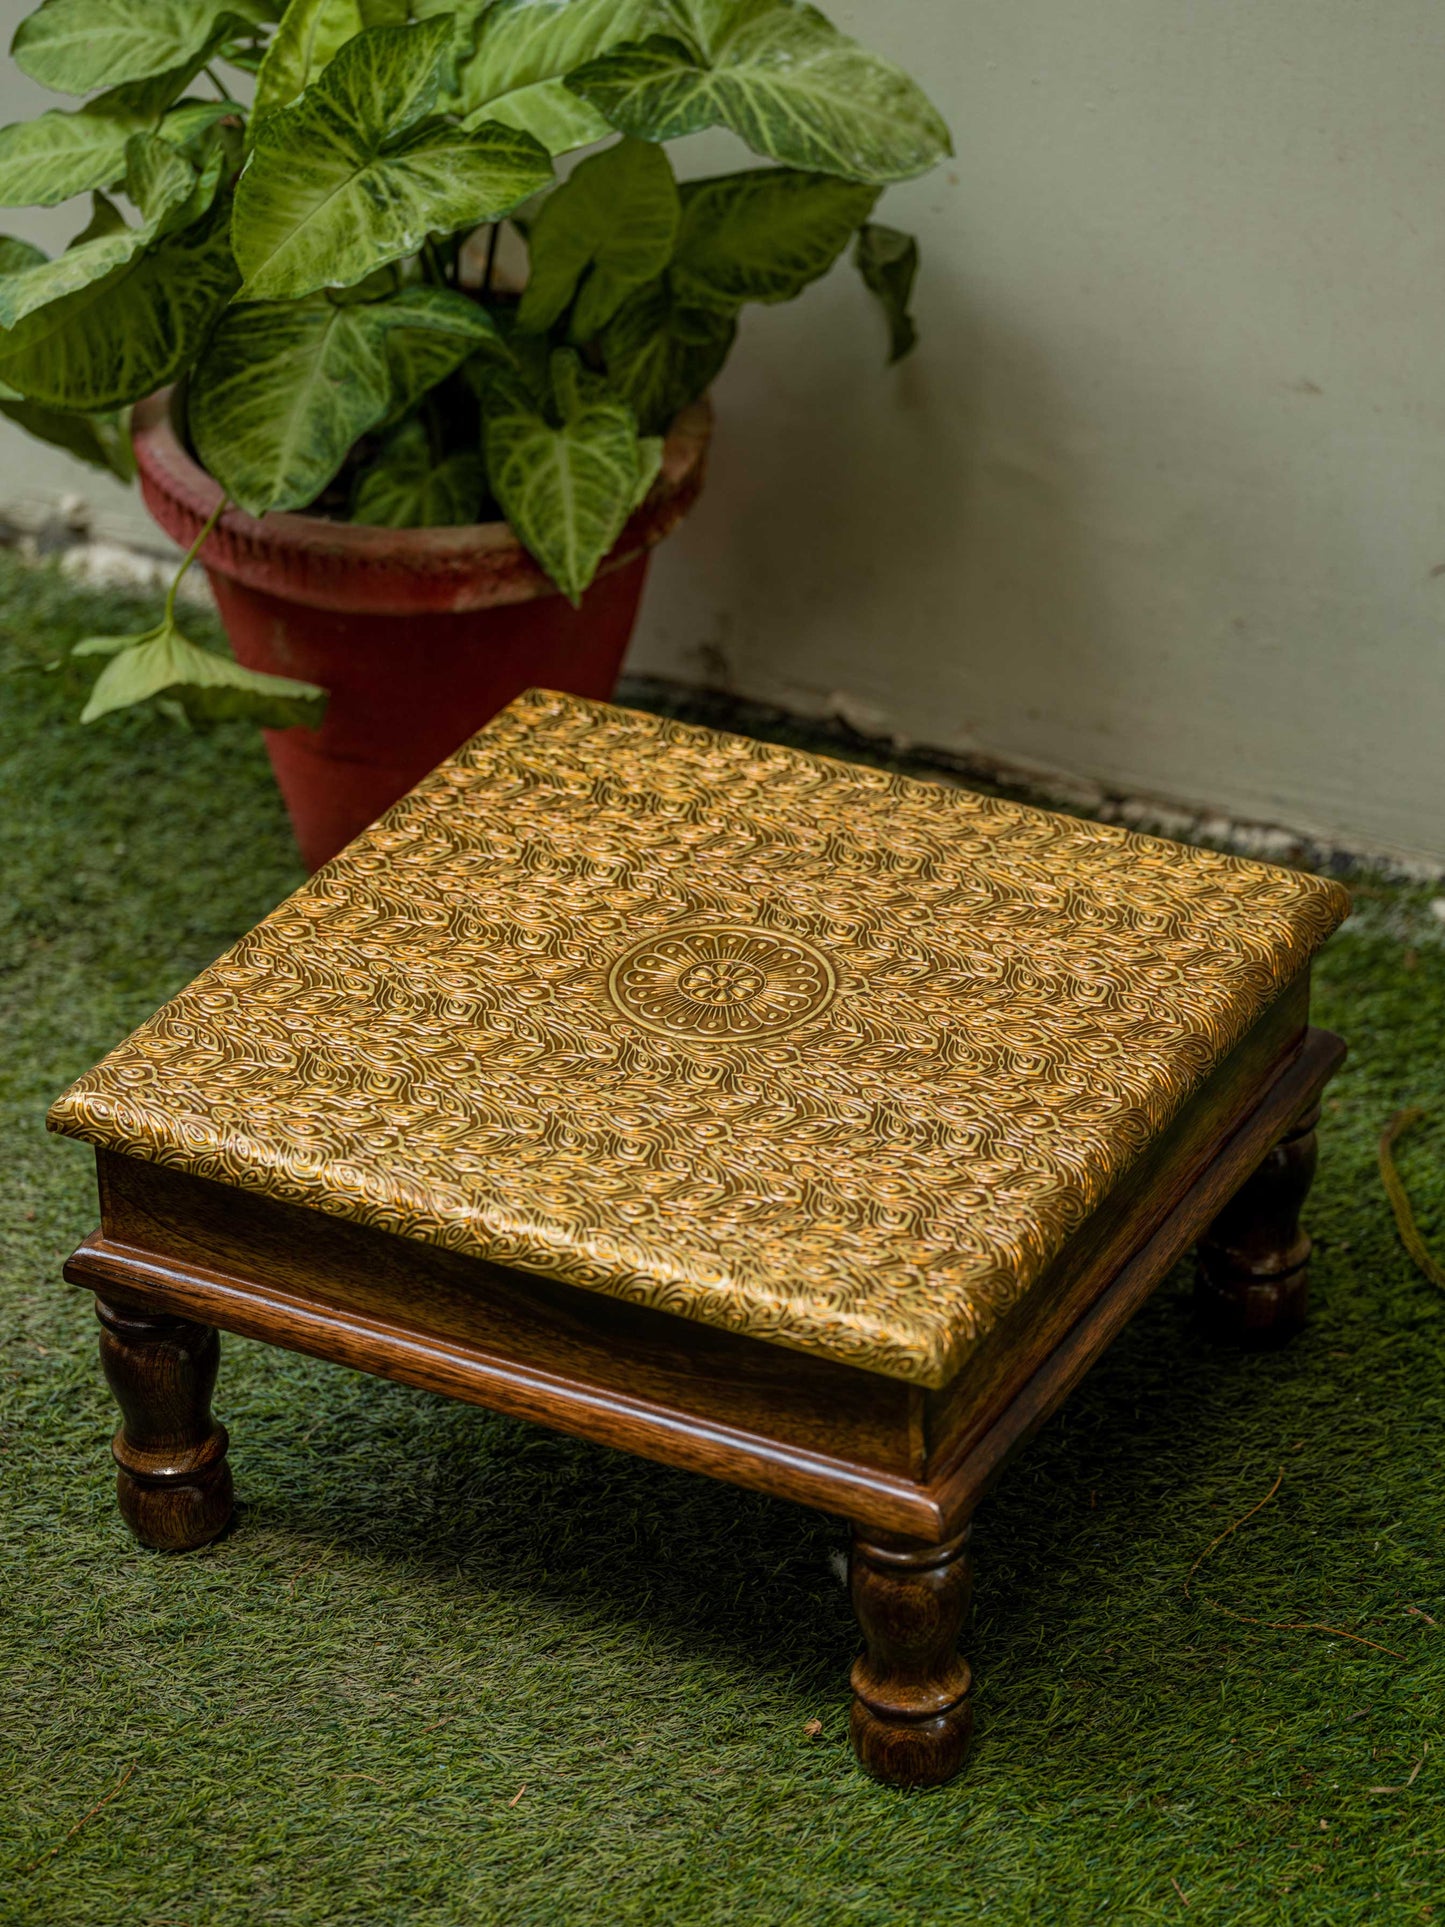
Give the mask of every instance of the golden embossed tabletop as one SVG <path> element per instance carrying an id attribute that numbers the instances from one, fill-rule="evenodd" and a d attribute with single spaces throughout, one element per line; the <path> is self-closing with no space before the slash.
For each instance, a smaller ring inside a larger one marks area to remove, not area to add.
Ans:
<path id="1" fill-rule="evenodd" d="M 126 1154 L 909 1381 L 945 1384 L 975 1338 L 1027 1290 L 1081 1220 L 1342 919 L 1349 900 L 1337 886 L 1287 871 L 581 700 L 535 692 L 521 699 L 60 1099 L 51 1126 Z"/>

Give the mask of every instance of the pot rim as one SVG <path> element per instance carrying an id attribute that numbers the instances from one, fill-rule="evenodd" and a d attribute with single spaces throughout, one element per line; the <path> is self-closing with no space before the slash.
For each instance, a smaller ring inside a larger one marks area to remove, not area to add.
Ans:
<path id="1" fill-rule="evenodd" d="M 198 554 L 204 566 L 248 585 L 311 606 L 357 612 L 419 613 L 426 608 L 456 611 L 526 601 L 562 592 L 526 550 L 507 521 L 422 529 L 396 529 L 345 523 L 297 512 L 271 511 L 257 518 L 234 506 L 224 512 Z M 166 388 L 135 405 L 132 436 L 145 504 L 159 525 L 184 547 L 189 546 L 224 497 L 222 487 L 187 451 L 174 423 L 175 388 Z M 597 573 L 611 573 L 663 539 L 681 521 L 701 490 L 712 425 L 711 405 L 706 397 L 679 412 L 665 438 L 662 467 L 651 492 L 629 521 Z"/>

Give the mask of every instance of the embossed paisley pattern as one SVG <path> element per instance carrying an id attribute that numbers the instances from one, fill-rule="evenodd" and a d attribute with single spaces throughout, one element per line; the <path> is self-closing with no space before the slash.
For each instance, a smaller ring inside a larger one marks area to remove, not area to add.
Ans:
<path id="1" fill-rule="evenodd" d="M 810 944 L 761 929 L 736 926 L 703 926 L 681 929 L 646 938 L 623 953 L 609 974 L 608 990 L 620 1013 L 650 1030 L 678 1038 L 727 1043 L 775 1036 L 820 1013 L 837 992 L 836 972 L 825 956 Z"/>
<path id="2" fill-rule="evenodd" d="M 1344 891 L 1300 874 L 579 700 L 533 693 L 507 711 L 58 1101 L 53 1127 L 137 1157 L 916 1383 L 945 1384 L 975 1340 L 1027 1291 L 1070 1234 L 1345 915 Z"/>

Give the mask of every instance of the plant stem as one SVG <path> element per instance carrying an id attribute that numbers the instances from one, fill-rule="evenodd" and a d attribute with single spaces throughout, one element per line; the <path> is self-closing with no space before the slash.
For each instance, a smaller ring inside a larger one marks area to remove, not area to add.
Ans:
<path id="1" fill-rule="evenodd" d="M 481 296 L 484 301 L 491 293 L 494 270 L 498 248 L 501 225 L 499 221 L 493 223 L 490 230 L 481 292 Z"/>
<path id="2" fill-rule="evenodd" d="M 190 568 L 203 545 L 216 526 L 229 503 L 229 498 L 224 492 L 215 509 L 205 523 L 182 560 L 173 579 L 167 594 L 164 607 L 164 620 L 167 625 L 173 624 L 175 617 L 175 601 L 180 584 Z"/>
<path id="3" fill-rule="evenodd" d="M 221 98 L 230 103 L 235 104 L 234 97 L 226 87 L 211 65 L 207 65 L 203 70 L 217 90 Z"/>
<path id="4" fill-rule="evenodd" d="M 449 285 L 445 268 L 434 240 L 429 238 L 423 243 L 422 260 L 431 280 L 438 286 L 445 287 Z"/>
<path id="5" fill-rule="evenodd" d="M 446 434 L 436 392 L 433 388 L 424 398 L 421 410 L 433 462 L 438 465 L 445 458 L 446 444 Z"/>

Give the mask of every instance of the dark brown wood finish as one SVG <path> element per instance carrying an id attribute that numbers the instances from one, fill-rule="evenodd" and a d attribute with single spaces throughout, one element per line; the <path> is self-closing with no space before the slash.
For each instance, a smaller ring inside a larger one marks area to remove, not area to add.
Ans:
<path id="1" fill-rule="evenodd" d="M 1159 1226 L 1096 1296 L 1089 1308 L 1043 1358 L 1009 1402 L 982 1428 L 965 1428 L 963 1450 L 951 1455 L 927 1483 L 943 1518 L 953 1521 L 967 1518 L 1013 1456 L 1061 1404 L 1225 1204 L 1256 1169 L 1305 1102 L 1312 1102 L 1343 1061 L 1346 1047 L 1333 1033 L 1310 1031 L 1305 1048 L 1272 1085 L 1253 1113 Z"/>
<path id="2" fill-rule="evenodd" d="M 1200 1241 L 1195 1301 L 1202 1324 L 1214 1335 L 1251 1346 L 1274 1346 L 1288 1341 L 1305 1323 L 1308 1312 L 1310 1239 L 1299 1220 L 1316 1172 L 1319 1103 L 1315 1101 L 1233 1197 Z"/>
<path id="3" fill-rule="evenodd" d="M 227 1526 L 233 1511 L 232 1477 L 227 1461 L 228 1433 L 212 1416 L 210 1402 L 219 1363 L 219 1334 L 211 1326 L 156 1312 L 122 1291 L 97 1298 L 102 1366 L 123 1418 L 111 1446 L 117 1467 L 117 1498 L 122 1515 L 141 1543 L 165 1551 L 192 1550 L 216 1538 Z"/>
<path id="4" fill-rule="evenodd" d="M 862 1528 L 940 1543 L 956 1534 L 1011 1451 L 1056 1408 L 1111 1339 L 1317 1094 L 1344 1053 L 1337 1040 L 1316 1031 L 1264 1085 L 1252 1109 L 1151 1232 L 1090 1269 L 1072 1304 L 1073 1322 L 1060 1334 L 1046 1304 L 1034 1326 L 1017 1330 L 1007 1378 L 980 1372 L 974 1401 L 963 1395 L 971 1364 L 939 1398 L 956 1417 L 925 1468 L 920 1457 L 920 1393 L 914 1388 L 537 1280 L 498 1272 L 486 1292 L 478 1279 L 436 1299 L 396 1266 L 398 1254 L 424 1264 L 429 1249 L 119 1158 L 104 1160 L 105 1230 L 75 1252 L 66 1277 L 110 1297 L 122 1290 L 157 1314 L 177 1315 L 349 1365 L 848 1517 Z M 345 1271 L 329 1238 L 354 1239 Z M 199 1260 L 202 1251 L 223 1252 L 224 1262 Z M 254 1235 L 255 1267 L 244 1257 Z"/>
<path id="5" fill-rule="evenodd" d="M 603 1296 L 157 1166 L 103 1152 L 98 1157 L 104 1236 L 109 1243 L 173 1261 L 179 1272 L 213 1274 L 273 1299 L 284 1323 L 288 1305 L 306 1306 L 326 1322 L 396 1333 L 399 1339 L 527 1366 L 594 1390 L 678 1412 L 693 1420 L 768 1435 L 785 1447 L 848 1460 L 881 1472 L 915 1478 L 923 1472 L 922 1389 Z M 378 1336 L 374 1355 L 350 1361 L 389 1376 L 385 1338 Z M 450 1381 L 432 1388 L 465 1397 Z M 210 1317 L 210 1309 L 193 1300 L 187 1309 Z M 294 1347 L 326 1354 L 325 1343 Z"/>
<path id="6" fill-rule="evenodd" d="M 903 1521 L 927 1532 L 937 1511 L 912 1480 L 880 1473 L 846 1458 L 807 1453 L 772 1437 L 708 1423 L 688 1413 L 425 1334 L 399 1322 L 342 1314 L 251 1285 L 235 1277 L 148 1256 L 97 1236 L 81 1246 L 65 1270 L 71 1282 L 109 1293 L 120 1282 L 157 1312 L 183 1307 L 230 1331 L 473 1403 L 667 1463 L 847 1516 Z"/>
<path id="7" fill-rule="evenodd" d="M 1242 1043 L 1010 1320 L 974 1350 L 953 1383 L 936 1393 L 446 1252 L 111 1154 L 100 1155 L 103 1226 L 71 1259 L 66 1277 L 97 1292 L 105 1367 L 125 1420 L 115 1440 L 121 1510 L 144 1542 L 174 1550 L 202 1544 L 223 1530 L 232 1509 L 225 1432 L 210 1416 L 219 1327 L 410 1383 L 849 1517 L 855 1527 L 851 1585 L 867 1648 L 854 1669 L 853 1741 L 867 1769 L 896 1785 L 934 1785 L 956 1772 L 969 1742 L 969 1669 L 956 1650 L 970 1590 L 966 1543 L 973 1509 L 1010 1457 L 1059 1405 L 1192 1242 L 1203 1238 L 1201 1294 L 1212 1326 L 1238 1337 L 1285 1337 L 1303 1314 L 1309 1244 L 1298 1219 L 1313 1170 L 1318 1095 L 1344 1055 L 1338 1038 L 1302 1029 L 1305 987 L 1299 984 Z"/>
<path id="8" fill-rule="evenodd" d="M 937 1785 L 953 1777 L 961 1766 L 971 1737 L 970 1670 L 957 1647 L 970 1602 L 971 1578 L 967 1528 L 942 1544 L 924 1544 L 890 1535 L 855 1533 L 850 1564 L 850 1591 L 866 1647 L 852 1668 L 853 1703 L 849 1726 L 857 1758 L 875 1777 L 901 1787 Z"/>
<path id="9" fill-rule="evenodd" d="M 948 1387 L 926 1394 L 927 1481 L 944 1476 L 1028 1383 L 1041 1358 L 1062 1341 L 1125 1265 L 1191 1193 L 1213 1161 L 1226 1158 L 1231 1141 L 1241 1130 L 1253 1142 L 1256 1114 L 1306 1053 L 1309 983 L 1305 972 L 1214 1070 L 1188 1105 L 1074 1235 L 1047 1274 L 1009 1316 L 982 1338 Z M 1182 1253 L 1199 1233 L 1191 1215 L 1191 1229 L 1179 1249 Z"/>

